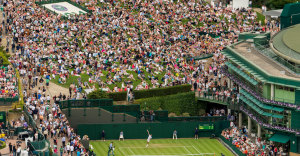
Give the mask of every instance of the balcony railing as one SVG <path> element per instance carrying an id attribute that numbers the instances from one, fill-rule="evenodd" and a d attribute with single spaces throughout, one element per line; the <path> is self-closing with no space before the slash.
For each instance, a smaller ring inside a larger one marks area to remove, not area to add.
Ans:
<path id="1" fill-rule="evenodd" d="M 236 93 L 232 92 L 232 94 L 228 97 L 224 95 L 219 95 L 215 93 L 217 92 L 213 92 L 210 90 L 208 91 L 195 91 L 195 96 L 199 98 L 199 99 L 203 99 L 216 102 L 216 103 L 220 103 L 226 105 L 230 109 L 237 110 L 238 108 L 238 104 L 237 106 L 238 100 L 234 98 L 232 98 L 234 94 L 235 96 L 235 98 L 236 96 L 237 98 Z"/>
<path id="2" fill-rule="evenodd" d="M 240 105 L 239 107 L 241 111 L 245 113 L 249 117 L 262 127 L 262 128 L 275 130 L 284 132 L 295 133 L 296 135 L 300 135 L 300 129 L 294 129 L 281 126 L 278 126 L 272 125 L 265 121 L 265 119 L 261 118 L 254 113 L 252 113 L 254 112 L 248 109 L 244 106 Z"/>
<path id="3" fill-rule="evenodd" d="M 228 70 L 226 70 L 226 67 L 224 67 L 220 69 L 221 72 L 229 78 L 240 86 L 249 93 L 251 93 L 254 97 L 262 102 L 273 105 L 277 105 L 278 106 L 291 108 L 295 109 L 300 110 L 300 101 L 296 101 L 293 103 L 285 102 L 283 101 L 291 101 L 288 99 L 280 99 L 284 102 L 278 101 L 270 100 L 265 98 L 261 95 L 259 94 L 250 87 L 241 81 L 234 75 L 228 72 Z M 279 99 L 277 98 L 276 98 L 277 100 Z"/>

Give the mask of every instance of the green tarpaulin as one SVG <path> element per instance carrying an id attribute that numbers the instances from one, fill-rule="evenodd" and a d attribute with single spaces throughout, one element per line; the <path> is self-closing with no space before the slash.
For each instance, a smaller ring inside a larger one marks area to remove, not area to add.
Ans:
<path id="1" fill-rule="evenodd" d="M 281 134 L 276 134 L 276 133 L 268 140 L 281 143 L 286 143 L 290 140 L 290 136 Z"/>

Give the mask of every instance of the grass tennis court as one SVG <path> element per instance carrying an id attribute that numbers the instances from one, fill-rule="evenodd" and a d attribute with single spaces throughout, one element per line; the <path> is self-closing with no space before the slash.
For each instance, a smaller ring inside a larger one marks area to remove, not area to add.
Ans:
<path id="1" fill-rule="evenodd" d="M 204 139 L 180 139 L 176 140 L 170 139 L 155 139 L 151 140 L 148 147 L 146 148 L 147 143 L 146 139 L 142 140 L 127 140 L 123 141 L 115 140 L 106 140 L 105 142 L 101 141 L 90 141 L 90 144 L 94 147 L 93 151 L 99 156 L 107 156 L 108 148 L 112 141 L 115 148 L 114 152 L 115 156 L 176 156 L 217 156 L 221 156 L 221 153 L 226 156 L 233 156 L 233 154 L 220 143 L 215 139 L 210 139 L 206 138 Z"/>

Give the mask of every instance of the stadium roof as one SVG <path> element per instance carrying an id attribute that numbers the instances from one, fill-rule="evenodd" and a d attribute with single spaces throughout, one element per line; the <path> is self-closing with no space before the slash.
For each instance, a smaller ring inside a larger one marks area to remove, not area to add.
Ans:
<path id="1" fill-rule="evenodd" d="M 278 16 L 278 18 L 281 14 L 283 10 L 284 9 L 280 9 L 276 10 L 273 10 L 264 12 L 263 15 L 268 16 Z"/>

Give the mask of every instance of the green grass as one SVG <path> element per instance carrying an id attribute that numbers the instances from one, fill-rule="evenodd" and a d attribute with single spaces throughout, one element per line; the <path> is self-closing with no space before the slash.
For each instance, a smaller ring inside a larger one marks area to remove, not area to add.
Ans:
<path id="1" fill-rule="evenodd" d="M 142 140 L 127 140 L 123 141 L 113 140 L 113 145 L 115 146 L 114 152 L 115 156 L 129 156 L 133 155 L 137 156 L 150 155 L 160 156 L 167 155 L 172 156 L 170 155 L 175 155 L 204 156 L 218 156 L 222 153 L 227 156 L 233 156 L 233 154 L 220 143 L 215 139 L 202 138 L 204 139 L 180 139 L 176 140 L 170 139 L 155 139 L 151 140 L 148 147 L 145 147 L 147 143 L 146 139 Z M 109 145 L 112 141 L 104 141 L 106 142 L 98 141 L 90 141 L 91 146 L 92 145 L 97 156 L 103 156 L 107 155 Z"/>
<path id="2" fill-rule="evenodd" d="M 259 13 L 260 12 L 255 12 L 257 13 L 257 17 L 256 21 L 258 22 L 261 21 L 261 24 L 264 25 L 265 25 L 265 16 Z"/>
<path id="3" fill-rule="evenodd" d="M 142 82 L 142 80 L 137 78 L 138 76 L 138 74 L 133 71 L 131 71 L 127 70 L 127 73 L 130 74 L 132 73 L 135 79 L 136 80 L 132 80 L 127 78 L 129 76 L 124 76 L 124 78 L 122 78 L 122 82 L 119 82 L 115 82 L 115 84 L 107 85 L 110 89 L 113 89 L 116 85 L 119 87 L 121 87 L 123 82 L 126 81 L 130 80 L 134 82 L 133 83 L 134 88 Z M 65 84 L 61 84 L 58 82 L 59 76 L 58 74 L 56 77 L 56 78 L 50 81 L 60 86 L 67 88 L 69 88 L 72 83 L 76 83 L 74 84 L 78 86 L 78 80 L 79 76 L 69 76 L 69 79 L 66 79 L 66 83 Z M 88 82 L 90 87 L 94 84 L 97 89 L 99 89 L 99 87 L 98 83 L 89 83 L 88 80 L 90 76 L 86 74 L 81 74 L 81 82 L 84 83 L 85 81 Z M 146 81 L 151 88 L 152 86 L 151 82 L 148 78 L 148 76 L 152 77 L 149 73 L 142 69 L 144 72 L 144 74 L 147 79 Z M 158 83 L 163 83 L 161 80 L 161 79 L 165 74 L 165 72 L 163 72 L 154 76 L 157 77 L 158 77 Z M 104 71 L 103 69 L 102 73 L 106 76 L 102 76 L 101 79 L 101 80 L 105 82 L 107 78 L 106 77 L 107 73 L 108 75 L 108 71 Z M 112 78 L 114 76 L 113 72 L 112 74 Z"/>

